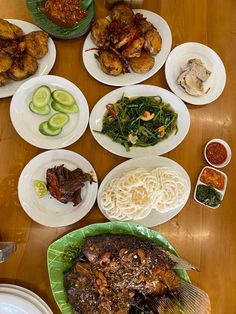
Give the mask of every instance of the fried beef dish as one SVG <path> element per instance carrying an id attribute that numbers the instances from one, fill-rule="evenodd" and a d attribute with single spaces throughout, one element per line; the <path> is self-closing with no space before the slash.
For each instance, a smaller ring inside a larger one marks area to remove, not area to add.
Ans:
<path id="1" fill-rule="evenodd" d="M 69 202 L 73 202 L 74 206 L 80 204 L 82 200 L 81 195 L 81 190 L 84 186 L 86 182 L 92 183 L 94 181 L 91 174 L 83 172 L 80 168 L 76 168 L 74 171 L 69 170 L 62 165 L 60 166 L 56 166 L 47 170 L 46 176 L 46 180 L 47 188 L 50 194 L 60 202 L 65 204 Z"/>
<path id="2" fill-rule="evenodd" d="M 100 63 L 102 71 L 110 75 L 116 76 L 122 73 L 127 73 L 131 71 L 138 73 L 145 73 L 152 69 L 155 63 L 154 55 L 157 55 L 161 48 L 162 44 L 162 38 L 156 29 L 142 14 L 138 13 L 135 14 L 132 9 L 122 3 L 120 3 L 113 8 L 110 15 L 110 19 L 104 18 L 99 18 L 93 23 L 91 31 L 91 38 L 98 48 L 98 53 L 94 55 Z"/>
<path id="3" fill-rule="evenodd" d="M 120 234 L 122 235 L 104 234 L 93 237 L 86 238 L 80 255 L 74 262 L 70 270 L 64 274 L 64 285 L 68 295 L 69 302 L 73 309 L 75 314 L 111 314 L 152 313 L 179 313 L 177 305 L 181 303 L 182 308 L 187 309 L 185 313 L 199 314 L 200 313 L 209 313 L 209 299 L 205 292 L 181 279 L 174 270 L 179 268 L 186 269 L 195 269 L 189 263 L 173 255 L 157 244 L 149 240 L 139 238 L 135 236 Z M 153 299 L 155 299 L 155 307 L 153 304 Z M 192 312 L 188 312 L 190 308 Z"/>
<path id="4" fill-rule="evenodd" d="M 48 51 L 48 34 L 42 31 L 35 31 L 25 35 L 21 28 L 3 19 L 0 19 L 0 86 L 5 85 L 9 79 L 16 81 L 22 80 L 32 75 L 36 72 L 38 68 L 38 64 L 37 59 L 40 59 L 46 55 Z"/>

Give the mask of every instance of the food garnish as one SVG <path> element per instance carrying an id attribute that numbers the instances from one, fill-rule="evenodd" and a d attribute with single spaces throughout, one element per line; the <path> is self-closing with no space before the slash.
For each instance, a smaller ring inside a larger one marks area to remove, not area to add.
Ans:
<path id="1" fill-rule="evenodd" d="M 115 103 L 106 105 L 107 110 L 103 119 L 102 131 L 97 131 L 108 136 L 114 141 L 124 146 L 127 152 L 133 146 L 145 147 L 155 145 L 159 142 L 178 130 L 177 123 L 177 114 L 170 105 L 162 101 L 161 97 L 157 96 L 151 96 L 145 97 L 145 96 L 130 98 L 123 96 Z"/>
<path id="2" fill-rule="evenodd" d="M 134 13 L 132 9 L 120 2 L 119 4 L 115 5 L 111 11 L 109 19 L 105 18 L 99 18 L 93 23 L 91 31 L 91 38 L 98 48 L 95 56 L 99 62 L 103 72 L 110 75 L 116 76 L 121 74 L 130 72 L 130 68 L 137 73 L 145 73 L 151 70 L 156 62 L 153 56 L 158 54 L 162 45 L 162 38 L 154 26 L 140 13 Z"/>
<path id="3" fill-rule="evenodd" d="M 47 187 L 50 194 L 60 202 L 65 204 L 69 202 L 73 202 L 74 206 L 77 206 L 82 201 L 81 194 L 81 190 L 84 186 L 86 182 L 93 183 L 94 181 L 91 174 L 83 172 L 83 169 L 77 168 L 71 171 L 62 165 L 60 166 L 56 166 L 47 170 L 46 177 Z"/>
<path id="4" fill-rule="evenodd" d="M 177 83 L 189 94 L 193 96 L 201 96 L 207 93 L 208 91 L 209 90 L 205 91 L 203 83 L 208 79 L 211 73 L 209 70 L 207 70 L 200 59 L 191 59 L 187 61 L 187 66 L 182 70 L 177 79 Z"/>
<path id="5" fill-rule="evenodd" d="M 43 31 L 34 31 L 25 35 L 21 28 L 3 19 L 0 19 L 0 86 L 5 85 L 9 79 L 17 81 L 22 80 L 32 75 L 36 72 L 38 68 L 38 64 L 37 59 L 43 58 L 48 52 L 48 34 Z"/>
<path id="6" fill-rule="evenodd" d="M 227 158 L 227 151 L 224 145 L 218 142 L 212 142 L 208 144 L 206 148 L 206 156 L 209 162 L 214 165 L 220 165 L 224 163 Z"/>
<path id="7" fill-rule="evenodd" d="M 208 185 L 212 185 L 215 188 L 221 190 L 223 190 L 225 185 L 225 176 L 220 172 L 214 169 L 206 167 L 203 171 L 200 177 L 200 181 Z"/>
<path id="8" fill-rule="evenodd" d="M 150 213 L 152 209 L 162 213 L 164 213 L 177 207 L 184 201 L 187 191 L 187 180 L 177 171 L 175 171 L 167 167 L 161 167 L 148 171 L 143 168 L 137 168 L 126 173 L 109 181 L 102 191 L 101 198 L 101 205 L 103 210 L 110 218 L 123 221 L 132 219 L 135 220 L 141 219 L 145 217 Z"/>
<path id="9" fill-rule="evenodd" d="M 208 206 L 213 207 L 217 207 L 221 202 L 221 195 L 213 186 L 209 185 L 202 184 L 198 184 L 197 186 L 196 195 L 196 199 L 200 202 Z"/>
<path id="10" fill-rule="evenodd" d="M 47 193 L 47 188 L 46 183 L 40 180 L 34 180 L 33 183 L 34 188 L 36 193 L 39 198 L 40 198 L 44 197 Z"/>
<path id="11" fill-rule="evenodd" d="M 175 269 L 191 269 L 196 270 L 196 268 L 152 241 L 125 234 L 104 234 L 93 237 L 86 238 L 80 254 L 74 262 L 71 267 L 64 275 L 64 285 L 68 295 L 69 302 L 76 313 L 92 314 L 117 313 L 127 314 L 136 313 L 153 313 L 151 306 L 151 300 L 155 299 L 156 303 L 160 306 L 160 313 L 179 313 L 179 309 L 185 310 L 185 308 L 193 314 L 206 313 L 210 313 L 210 303 L 208 295 L 205 292 L 180 278 L 175 271 Z"/>
<path id="12" fill-rule="evenodd" d="M 42 3 L 44 3 L 43 10 L 49 19 L 60 26 L 67 27 L 72 27 L 78 23 L 80 21 L 87 15 L 87 11 L 84 8 L 80 7 L 80 0 L 46 0 Z"/>

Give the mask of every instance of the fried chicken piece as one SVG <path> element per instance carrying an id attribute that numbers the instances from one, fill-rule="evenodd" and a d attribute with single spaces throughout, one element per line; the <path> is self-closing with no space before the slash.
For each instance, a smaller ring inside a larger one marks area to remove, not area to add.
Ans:
<path id="1" fill-rule="evenodd" d="M 27 54 L 37 59 L 39 59 L 46 55 L 48 51 L 48 39 L 49 37 L 47 33 L 43 31 L 35 31 L 30 33 L 25 36 L 24 40 L 26 44 L 26 48 L 25 49 Z"/>
<path id="2" fill-rule="evenodd" d="M 122 73 L 123 67 L 122 68 L 122 63 L 119 58 L 114 52 L 107 50 L 106 50 L 102 52 L 101 53 L 98 57 L 98 60 L 100 63 L 102 71 L 110 75 L 116 76 Z"/>
<path id="3" fill-rule="evenodd" d="M 144 38 L 140 37 L 141 38 L 136 39 L 126 48 L 122 51 L 122 55 L 127 58 L 140 57 L 142 48 L 144 44 Z"/>
<path id="4" fill-rule="evenodd" d="M 15 39 L 23 36 L 24 35 L 23 30 L 19 27 L 3 19 L 0 19 L 0 38 L 3 39 Z"/>
<path id="5" fill-rule="evenodd" d="M 91 31 L 91 37 L 94 43 L 99 47 L 103 47 L 105 44 L 107 40 L 108 31 L 110 23 L 106 18 L 99 18 L 93 23 Z"/>
<path id="6" fill-rule="evenodd" d="M 155 55 L 160 51 L 162 44 L 162 39 L 158 32 L 154 30 L 148 30 L 150 31 L 146 32 L 145 37 L 144 49 L 149 52 L 151 53 L 149 54 Z"/>
<path id="7" fill-rule="evenodd" d="M 134 22 L 133 22 L 134 24 L 143 34 L 150 30 L 156 29 L 155 28 L 151 22 L 147 21 L 147 19 L 140 13 L 136 13 L 134 17 Z"/>
<path id="8" fill-rule="evenodd" d="M 2 51 L 0 51 L 0 73 L 5 72 L 8 70 L 9 70 L 12 65 L 13 60 L 12 59 L 6 52 Z"/>
<path id="9" fill-rule="evenodd" d="M 26 45 L 24 41 L 21 41 L 21 38 L 20 38 L 16 40 L 6 40 L 0 39 L 0 50 L 4 51 L 5 52 L 11 56 L 13 56 L 18 55 L 23 53 L 25 49 L 25 45 Z"/>
<path id="10" fill-rule="evenodd" d="M 134 16 L 134 14 L 133 10 L 129 8 L 129 7 L 124 4 L 121 3 L 121 4 L 116 5 L 112 10 L 110 15 L 112 20 L 114 21 L 118 21 L 123 24 L 131 24 Z"/>
<path id="11" fill-rule="evenodd" d="M 38 68 L 38 64 L 36 59 L 33 57 L 29 55 L 24 55 L 15 59 L 11 67 L 8 71 L 8 74 L 10 78 L 17 81 L 20 80 L 24 79 L 32 75 L 36 72 Z"/>
<path id="12" fill-rule="evenodd" d="M 6 72 L 2 73 L 0 73 L 0 86 L 4 86 L 7 80 L 8 80 L 8 76 Z"/>
<path id="13" fill-rule="evenodd" d="M 140 57 L 135 57 L 130 59 L 130 65 L 132 70 L 137 73 L 145 73 L 152 69 L 154 65 L 155 61 L 154 57 L 149 54 L 150 53 L 142 52 Z"/>

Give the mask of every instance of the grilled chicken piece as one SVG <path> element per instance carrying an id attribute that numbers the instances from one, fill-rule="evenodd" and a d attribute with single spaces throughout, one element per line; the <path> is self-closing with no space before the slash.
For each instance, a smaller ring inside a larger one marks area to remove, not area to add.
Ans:
<path id="1" fill-rule="evenodd" d="M 154 57 L 149 54 L 150 53 L 142 52 L 140 56 L 141 57 L 135 57 L 130 59 L 129 62 L 132 70 L 137 73 L 145 73 L 152 69 L 155 63 L 155 61 Z"/>
<path id="2" fill-rule="evenodd" d="M 16 39 L 23 36 L 24 35 L 23 30 L 19 27 L 3 19 L 0 19 L 0 38 L 3 39 Z"/>
<path id="3" fill-rule="evenodd" d="M 5 71 L 9 70 L 12 65 L 13 61 L 11 57 L 5 52 L 4 51 L 0 51 L 0 73 L 7 72 Z"/>
<path id="4" fill-rule="evenodd" d="M 117 21 L 121 23 L 122 24 L 131 24 L 133 20 L 134 14 L 133 10 L 129 8 L 129 7 L 124 4 L 120 3 L 122 4 L 116 4 L 118 5 L 114 6 L 111 12 L 111 18 L 113 21 Z"/>
<path id="5" fill-rule="evenodd" d="M 150 30 L 145 33 L 145 38 L 144 49 L 150 53 L 152 55 L 156 55 L 161 49 L 162 43 L 162 39 L 160 35 L 157 31 L 153 30 Z"/>
<path id="6" fill-rule="evenodd" d="M 94 43 L 99 47 L 104 47 L 105 43 L 106 44 L 110 22 L 108 19 L 104 18 L 99 18 L 93 23 L 91 31 L 91 37 Z"/>
<path id="7" fill-rule="evenodd" d="M 17 81 L 20 80 L 24 79 L 32 75 L 36 72 L 38 68 L 38 64 L 36 59 L 33 57 L 29 55 L 23 55 L 21 56 L 16 58 L 13 63 L 11 67 L 8 71 L 8 74 L 10 78 Z"/>
<path id="8" fill-rule="evenodd" d="M 97 58 L 101 66 L 102 71 L 110 75 L 116 76 L 122 73 L 123 69 L 122 63 L 120 60 L 118 55 L 113 52 L 109 50 L 105 50 L 100 53 Z"/>
<path id="9" fill-rule="evenodd" d="M 27 54 L 37 59 L 39 59 L 43 57 L 47 54 L 48 50 L 48 39 L 49 37 L 47 33 L 43 31 L 35 31 L 28 34 L 24 37 L 24 40 L 26 45 L 25 49 Z"/>

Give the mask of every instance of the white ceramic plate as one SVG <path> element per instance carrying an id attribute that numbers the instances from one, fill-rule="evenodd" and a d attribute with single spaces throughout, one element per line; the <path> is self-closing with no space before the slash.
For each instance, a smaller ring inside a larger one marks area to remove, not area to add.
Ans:
<path id="1" fill-rule="evenodd" d="M 224 89 L 226 81 L 226 74 L 223 62 L 217 54 L 209 47 L 199 43 L 189 42 L 180 45 L 173 49 L 169 55 L 166 62 L 165 67 L 165 73 L 167 82 L 171 90 L 184 101 L 190 104 L 197 105 L 202 105 L 210 103 L 217 99 L 220 96 Z M 176 81 L 181 71 L 186 65 L 188 60 L 193 58 L 197 58 L 201 60 L 206 68 L 211 71 L 211 75 L 205 83 L 204 81 L 204 91 L 210 90 L 204 95 L 198 97 L 189 95 L 182 87 L 178 85 Z"/>
<path id="2" fill-rule="evenodd" d="M 24 140 L 33 145 L 40 148 L 47 149 L 63 148 L 77 141 L 83 134 L 87 126 L 89 117 L 89 109 L 86 99 L 78 87 L 71 82 L 61 77 L 49 75 L 36 77 L 29 80 L 22 85 L 13 96 L 10 107 L 10 116 L 14 127 L 18 133 Z M 30 101 L 35 90 L 42 85 L 47 85 L 53 90 L 60 88 L 65 89 L 73 95 L 79 107 L 79 113 L 69 114 L 70 120 L 65 126 L 60 134 L 56 136 L 46 136 L 40 133 L 38 128 L 40 123 L 49 119 L 52 114 L 57 112 L 52 109 L 48 115 L 39 115 L 32 112 L 29 108 Z"/>
<path id="3" fill-rule="evenodd" d="M 190 126 L 190 116 L 187 108 L 181 99 L 169 91 L 159 87 L 148 85 L 136 85 L 119 88 L 109 93 L 99 100 L 97 104 L 94 107 L 90 115 L 90 128 L 94 137 L 99 144 L 109 151 L 117 155 L 129 158 L 153 155 L 161 155 L 167 153 L 181 143 L 187 134 Z M 131 147 L 128 153 L 122 145 L 113 141 L 107 136 L 93 131 L 102 129 L 102 123 L 103 117 L 106 111 L 106 105 L 110 103 L 114 103 L 124 95 L 128 97 L 151 96 L 161 96 L 164 102 L 169 103 L 178 115 L 178 122 L 177 120 L 178 130 L 177 134 L 172 134 L 166 139 L 153 146 L 145 147 Z"/>
<path id="4" fill-rule="evenodd" d="M 161 213 L 156 211 L 157 210 L 152 210 L 148 216 L 143 219 L 134 221 L 133 222 L 140 224 L 147 227 L 151 227 L 162 224 L 162 223 L 166 222 L 175 216 L 179 213 L 186 203 L 189 197 L 191 186 L 190 178 L 184 168 L 174 161 L 165 157 L 155 156 L 148 156 L 150 157 L 133 158 L 135 159 L 128 160 L 122 163 L 109 172 L 100 184 L 98 193 L 97 198 L 97 202 L 100 209 L 103 214 L 107 219 L 111 220 L 106 214 L 101 205 L 101 198 L 102 192 L 107 183 L 112 179 L 137 168 L 142 167 L 149 171 L 155 168 L 160 167 L 169 167 L 173 170 L 180 172 L 183 177 L 187 180 L 187 190 L 185 198 L 183 202 L 177 207 L 165 213 Z"/>
<path id="5" fill-rule="evenodd" d="M 18 314 L 52 314 L 52 312 L 48 306 L 41 298 L 31 291 L 22 287 L 14 285 L 4 284 L 0 284 L 0 314 L 7 314 L 11 313 Z"/>
<path id="6" fill-rule="evenodd" d="M 20 176 L 18 184 L 18 195 L 21 205 L 27 214 L 35 221 L 43 225 L 51 227 L 58 227 L 70 225 L 82 219 L 90 210 L 94 204 L 96 199 L 98 186 L 97 179 L 95 171 L 89 162 L 82 156 L 74 152 L 66 150 L 51 150 L 40 154 L 33 158 L 24 168 Z M 82 202 L 75 207 L 72 202 L 65 204 L 58 201 L 48 193 L 45 197 L 39 198 L 35 192 L 33 185 L 33 180 L 40 180 L 46 182 L 46 170 L 55 166 L 59 166 L 63 164 L 68 169 L 73 170 L 79 167 L 85 172 L 92 174 L 95 182 L 92 183 L 86 182 L 81 192 Z"/>
<path id="7" fill-rule="evenodd" d="M 33 77 L 44 75 L 49 73 L 53 66 L 56 58 L 56 49 L 53 41 L 49 36 L 48 45 L 48 53 L 41 59 L 37 60 L 38 64 L 38 68 L 35 74 L 26 79 L 20 81 L 16 81 L 10 80 L 7 82 L 5 86 L 1 86 L 0 89 L 0 98 L 8 97 L 13 95 L 18 88 L 26 81 Z M 33 24 L 30 23 L 25 21 L 12 19 L 7 19 L 9 22 L 18 26 L 23 30 L 25 34 L 35 31 L 41 30 L 41 29 Z"/>
<path id="8" fill-rule="evenodd" d="M 133 72 L 119 75 L 115 77 L 107 74 L 102 71 L 99 64 L 94 55 L 95 54 L 94 50 L 85 51 L 87 50 L 96 47 L 91 38 L 91 33 L 89 33 L 84 43 L 83 50 L 83 61 L 86 68 L 89 73 L 97 80 L 108 85 L 115 86 L 124 86 L 136 84 L 141 82 L 147 79 L 155 74 L 163 65 L 171 49 L 172 39 L 171 32 L 169 27 L 167 23 L 163 18 L 156 14 L 150 11 L 138 9 L 133 12 L 143 14 L 144 17 L 154 25 L 162 38 L 162 46 L 161 50 L 155 57 L 155 65 L 151 70 L 146 73 L 142 74 L 135 73 Z"/>

